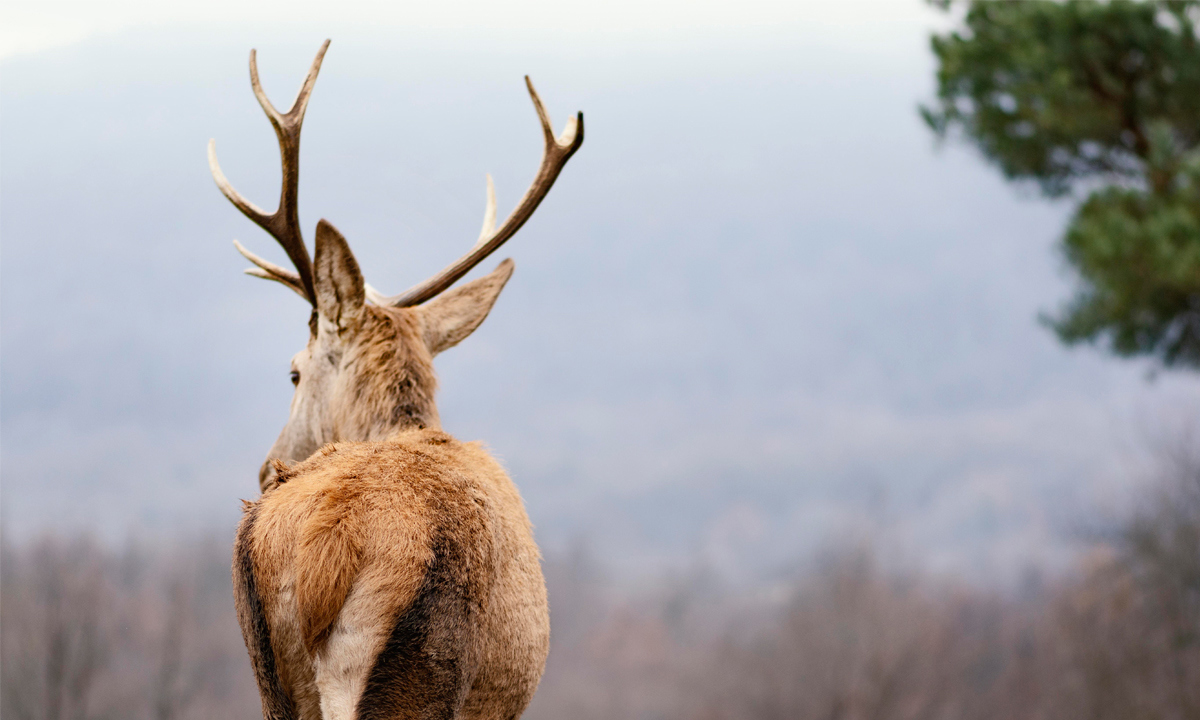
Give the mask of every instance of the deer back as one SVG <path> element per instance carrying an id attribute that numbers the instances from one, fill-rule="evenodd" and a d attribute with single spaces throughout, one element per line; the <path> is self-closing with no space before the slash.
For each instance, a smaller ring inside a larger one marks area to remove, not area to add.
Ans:
<path id="1" fill-rule="evenodd" d="M 329 444 L 311 458 L 280 473 L 278 485 L 249 507 L 239 528 L 236 553 L 238 614 L 256 666 L 276 670 L 266 684 L 275 696 L 263 708 L 294 705 L 292 717 L 408 717 L 437 706 L 451 718 L 469 702 L 490 716 L 517 716 L 531 698 L 545 662 L 549 633 L 538 553 L 519 495 L 507 476 L 479 445 L 461 443 L 435 429 L 412 429 L 383 442 Z"/>

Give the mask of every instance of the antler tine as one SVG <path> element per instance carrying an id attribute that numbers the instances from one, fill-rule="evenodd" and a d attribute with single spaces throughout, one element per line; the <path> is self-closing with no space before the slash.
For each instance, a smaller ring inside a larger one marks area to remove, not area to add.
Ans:
<path id="1" fill-rule="evenodd" d="M 245 270 L 246 274 L 282 283 L 304 298 L 308 299 L 298 274 L 259 257 L 248 250 L 235 239 L 233 243 L 240 254 L 258 267 Z"/>
<path id="2" fill-rule="evenodd" d="M 286 125 L 294 121 L 297 131 L 305 113 L 309 97 L 314 86 L 325 54 L 330 43 L 328 38 L 319 50 L 301 87 L 292 105 L 285 114 L 280 114 L 267 97 L 261 86 L 259 78 L 256 60 L 256 50 L 252 49 L 250 55 L 250 71 L 252 88 L 256 97 L 264 111 L 274 124 Z"/>
<path id="3" fill-rule="evenodd" d="M 255 276 L 278 281 L 290 287 L 315 306 L 311 260 L 300 230 L 298 212 L 299 142 L 306 107 L 330 41 L 326 40 L 316 55 L 307 76 L 290 109 L 282 115 L 269 101 L 260 84 L 255 49 L 250 52 L 250 76 L 253 92 L 276 132 L 280 148 L 282 171 L 282 185 L 279 205 L 274 213 L 267 213 L 237 193 L 221 171 L 215 155 L 215 141 L 210 140 L 209 149 L 210 168 L 220 190 L 240 211 L 274 237 L 283 248 L 296 269 L 294 273 L 257 257 L 235 242 L 240 252 L 258 267 L 247 272 Z"/>
<path id="4" fill-rule="evenodd" d="M 490 236 L 494 234 L 495 230 L 496 214 L 497 207 L 495 195 L 494 183 L 490 174 L 486 174 L 487 190 L 487 199 L 482 227 L 476 246 L 485 243 Z"/>
<path id="5" fill-rule="evenodd" d="M 215 151 L 215 139 L 210 139 L 208 146 L 208 159 L 210 170 L 219 189 L 228 200 L 244 214 L 257 224 L 265 228 L 272 216 L 242 196 L 231 185 L 220 168 Z"/>
<path id="6" fill-rule="evenodd" d="M 481 237 L 466 254 L 434 276 L 399 295 L 386 297 L 372 290 L 369 298 L 378 304 L 399 307 L 408 307 L 420 304 L 434 297 L 451 286 L 514 235 L 530 217 L 549 191 L 568 160 L 581 147 L 584 137 L 583 115 L 581 111 L 568 122 L 562 134 L 555 138 L 548 115 L 529 77 L 525 75 L 525 81 L 543 130 L 545 145 L 541 164 L 533 182 L 516 207 L 498 230 L 494 229 L 495 217 L 494 185 L 488 175 L 488 203 Z"/>

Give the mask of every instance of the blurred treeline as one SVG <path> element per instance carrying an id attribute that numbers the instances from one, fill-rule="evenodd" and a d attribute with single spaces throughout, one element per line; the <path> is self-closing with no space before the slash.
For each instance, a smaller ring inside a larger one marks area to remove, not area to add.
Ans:
<path id="1" fill-rule="evenodd" d="M 542 686 L 526 718 L 621 718 L 938 718 L 1171 719 L 1200 718 L 1200 462 L 1176 458 L 1137 510 L 1093 535 L 1092 549 L 1068 572 L 1015 589 L 985 588 L 889 567 L 878 560 L 880 544 L 849 542 L 775 583 L 738 587 L 698 568 L 638 589 L 617 582 L 583 549 L 546 558 L 553 617 L 552 653 Z M 3 685 L 1 712 L 6 720 L 242 718 L 258 717 L 258 699 L 232 608 L 227 541 L 201 540 L 165 547 L 135 540 L 119 550 L 87 539 L 48 538 L 3 547 L 0 608 Z"/>

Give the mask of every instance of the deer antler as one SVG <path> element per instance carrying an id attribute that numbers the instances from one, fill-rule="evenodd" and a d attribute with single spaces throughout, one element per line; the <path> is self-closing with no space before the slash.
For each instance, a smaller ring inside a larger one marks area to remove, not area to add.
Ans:
<path id="1" fill-rule="evenodd" d="M 252 88 L 256 97 L 275 130 L 280 148 L 282 168 L 282 187 L 279 205 L 274 213 L 268 214 L 239 194 L 228 181 L 220 169 L 215 152 L 215 140 L 209 140 L 208 157 L 211 172 L 221 192 L 244 214 L 274 237 L 284 249 L 297 271 L 293 272 L 254 255 L 235 240 L 237 250 L 257 267 L 247 270 L 247 274 L 281 282 L 316 306 L 312 274 L 312 263 L 300 230 L 298 214 L 299 140 L 306 107 L 330 41 L 326 40 L 316 55 L 305 81 L 290 109 L 284 115 L 278 112 L 266 96 L 259 81 L 255 50 L 251 50 L 249 63 Z"/>
<path id="2" fill-rule="evenodd" d="M 568 160 L 580 147 L 584 138 L 583 113 L 579 112 L 576 117 L 569 120 L 562 134 L 555 139 L 548 114 L 527 75 L 525 81 L 539 118 L 545 139 L 545 146 L 541 164 L 535 179 L 514 210 L 499 229 L 495 228 L 496 206 L 493 182 L 489 174 L 487 178 L 487 202 L 483 226 L 479 239 L 466 254 L 434 276 L 398 295 L 388 297 L 367 286 L 367 297 L 376 304 L 397 307 L 408 307 L 418 305 L 434 297 L 451 286 L 515 234 L 529 218 L 549 191 Z"/>

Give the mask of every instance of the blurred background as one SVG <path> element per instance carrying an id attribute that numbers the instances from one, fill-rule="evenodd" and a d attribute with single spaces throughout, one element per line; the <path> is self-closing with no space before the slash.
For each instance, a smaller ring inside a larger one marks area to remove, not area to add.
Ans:
<path id="1" fill-rule="evenodd" d="M 918 0 L 803 2 L 405 3 L 63 1 L 3 2 L 0 29 L 0 662 L 7 719 L 257 717 L 259 703 L 233 613 L 227 563 L 241 499 L 257 496 L 257 468 L 288 415 L 290 358 L 307 340 L 307 306 L 280 287 L 245 277 L 231 238 L 282 264 L 283 251 L 220 196 L 208 172 L 204 145 L 214 137 L 225 174 L 246 197 L 272 208 L 279 183 L 277 143 L 248 86 L 247 53 L 255 47 L 267 95 L 286 108 L 323 39 L 333 40 L 306 116 L 299 196 L 304 229 L 327 217 L 348 237 L 371 285 L 392 294 L 426 277 L 463 252 L 477 235 L 489 171 L 504 215 L 529 183 L 541 150 L 538 126 L 520 77 L 531 75 L 558 129 L 576 109 L 585 111 L 588 138 L 532 221 L 504 249 L 518 270 L 485 325 L 438 361 L 443 426 L 458 438 L 485 440 L 520 486 L 544 553 L 554 629 L 548 672 L 526 718 L 1200 718 L 1200 58 L 1197 2 L 925 3 Z"/>

